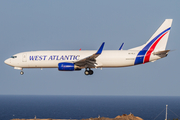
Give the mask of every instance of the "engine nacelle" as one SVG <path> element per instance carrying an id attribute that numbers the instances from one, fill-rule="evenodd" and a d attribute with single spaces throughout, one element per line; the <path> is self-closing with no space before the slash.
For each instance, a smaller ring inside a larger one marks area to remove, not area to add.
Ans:
<path id="1" fill-rule="evenodd" d="M 77 67 L 79 66 L 77 66 L 72 63 L 62 62 L 63 63 L 59 63 L 58 66 L 58 70 L 61 71 L 68 71 L 81 70 L 81 69 Z"/>

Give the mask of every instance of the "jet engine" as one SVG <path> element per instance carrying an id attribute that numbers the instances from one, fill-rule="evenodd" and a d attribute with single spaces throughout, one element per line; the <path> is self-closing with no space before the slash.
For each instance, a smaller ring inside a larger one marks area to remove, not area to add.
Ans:
<path id="1" fill-rule="evenodd" d="M 61 71 L 69 71 L 82 70 L 77 66 L 73 64 L 75 63 L 70 63 L 64 62 L 63 63 L 59 63 L 58 66 L 58 70 Z"/>

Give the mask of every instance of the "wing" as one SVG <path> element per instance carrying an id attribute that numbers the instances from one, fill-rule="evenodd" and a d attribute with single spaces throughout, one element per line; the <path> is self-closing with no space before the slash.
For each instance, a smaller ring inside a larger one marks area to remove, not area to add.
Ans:
<path id="1" fill-rule="evenodd" d="M 98 51 L 92 55 L 90 56 L 75 62 L 73 63 L 76 65 L 83 68 L 87 68 L 87 67 L 91 68 L 96 66 L 96 59 L 102 52 L 105 42 L 103 42 Z"/>

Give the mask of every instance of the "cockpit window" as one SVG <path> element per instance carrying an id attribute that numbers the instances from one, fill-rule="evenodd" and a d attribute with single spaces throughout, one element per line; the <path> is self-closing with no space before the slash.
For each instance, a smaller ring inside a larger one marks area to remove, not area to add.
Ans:
<path id="1" fill-rule="evenodd" d="M 17 56 L 11 56 L 11 58 L 17 58 Z"/>

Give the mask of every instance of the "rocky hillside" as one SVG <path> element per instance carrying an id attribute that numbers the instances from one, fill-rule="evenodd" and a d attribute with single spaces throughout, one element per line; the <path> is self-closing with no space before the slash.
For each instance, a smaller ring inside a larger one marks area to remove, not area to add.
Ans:
<path id="1" fill-rule="evenodd" d="M 95 118 L 81 119 L 82 120 L 144 120 L 142 118 L 134 116 L 133 114 L 128 114 L 130 115 L 123 114 L 122 116 L 118 115 L 118 116 L 114 118 L 110 118 L 102 117 Z M 49 119 L 51 118 L 47 119 L 39 119 L 35 117 L 34 119 L 10 119 L 13 120 L 79 120 L 77 119 Z"/>
<path id="2" fill-rule="evenodd" d="M 142 118 L 134 116 L 133 114 L 128 114 L 130 115 L 123 114 L 122 116 L 118 115 L 118 116 L 114 118 L 110 118 L 102 117 L 96 118 L 82 119 L 83 120 L 144 120 Z"/>

